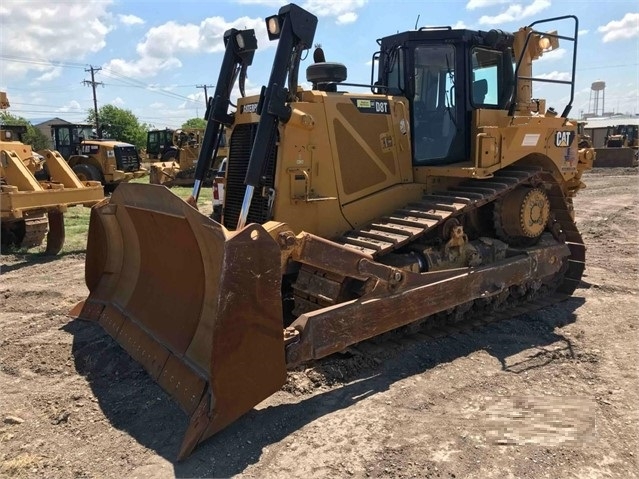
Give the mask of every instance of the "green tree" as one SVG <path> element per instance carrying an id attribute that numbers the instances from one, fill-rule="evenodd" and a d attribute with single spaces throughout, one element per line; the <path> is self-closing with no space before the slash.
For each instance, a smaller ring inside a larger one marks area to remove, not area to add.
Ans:
<path id="1" fill-rule="evenodd" d="M 21 125 L 26 126 L 27 130 L 20 140 L 24 143 L 30 145 L 34 151 L 52 148 L 49 138 L 40 130 L 32 125 L 29 121 L 22 117 L 17 116 L 5 111 L 0 112 L 0 124 L 9 125 Z"/>
<path id="2" fill-rule="evenodd" d="M 119 108 L 111 104 L 102 106 L 98 111 L 99 125 L 103 138 L 110 138 L 132 144 L 139 148 L 146 147 L 146 136 L 150 126 L 145 123 L 140 123 L 138 119 L 130 110 Z M 90 110 L 87 119 L 88 122 L 95 124 L 95 114 L 93 110 Z"/>
<path id="3" fill-rule="evenodd" d="M 196 129 L 205 129 L 207 123 L 205 119 L 201 118 L 192 118 L 190 119 L 189 119 L 183 123 L 181 128 L 185 129 L 189 128 Z"/>

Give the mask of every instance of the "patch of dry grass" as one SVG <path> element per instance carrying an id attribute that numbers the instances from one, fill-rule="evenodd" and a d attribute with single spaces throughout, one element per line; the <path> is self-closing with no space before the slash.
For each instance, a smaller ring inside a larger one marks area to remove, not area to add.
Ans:
<path id="1" fill-rule="evenodd" d="M 25 453 L 10 459 L 4 459 L 0 465 L 0 476 L 17 477 L 15 478 L 29 477 L 32 469 L 39 464 L 39 457 L 29 453 Z"/>

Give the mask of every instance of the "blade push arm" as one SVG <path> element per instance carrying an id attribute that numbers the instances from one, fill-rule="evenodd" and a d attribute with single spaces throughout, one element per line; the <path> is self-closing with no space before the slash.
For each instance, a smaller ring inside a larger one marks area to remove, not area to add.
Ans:
<path id="1" fill-rule="evenodd" d="M 286 103 L 296 93 L 298 72 L 301 52 L 312 45 L 318 18 L 293 3 L 280 8 L 278 15 L 266 19 L 269 40 L 279 39 L 268 85 L 262 89 L 257 111 L 260 116 L 255 139 L 252 148 L 245 180 L 246 190 L 237 225 L 238 230 L 245 226 L 254 190 L 259 184 L 268 154 L 275 139 L 278 122 L 286 122 L 290 119 L 291 109 Z M 288 91 L 284 85 L 288 76 Z"/>
<path id="2" fill-rule="evenodd" d="M 205 117 L 207 123 L 196 167 L 194 185 L 191 197 L 193 204 L 196 204 L 206 172 L 210 169 L 212 161 L 217 153 L 224 125 L 232 125 L 232 118 L 228 113 L 231 91 L 240 72 L 240 92 L 244 94 L 244 83 L 246 69 L 252 62 L 254 53 L 257 48 L 257 40 L 253 29 L 244 30 L 230 29 L 224 33 L 224 40 L 226 48 L 214 94 L 208 101 Z"/>

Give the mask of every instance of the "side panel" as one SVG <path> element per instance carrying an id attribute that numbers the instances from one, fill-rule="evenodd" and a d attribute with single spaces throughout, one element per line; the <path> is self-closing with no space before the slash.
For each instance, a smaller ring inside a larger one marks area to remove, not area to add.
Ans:
<path id="1" fill-rule="evenodd" d="M 412 183 L 409 111 L 405 99 L 368 94 L 363 95 L 304 91 L 300 102 L 295 103 L 291 119 L 280 127 L 276 153 L 275 194 L 272 219 L 286 223 L 296 232 L 305 231 L 329 238 L 335 237 L 384 213 L 392 211 L 402 204 L 418 199 L 421 193 L 420 187 Z M 236 117 L 236 126 L 257 121 L 257 115 L 253 114 L 257 98 L 247 98 L 240 101 L 239 113 Z M 237 157 L 239 145 L 232 141 L 229 162 L 229 171 L 233 170 L 233 161 L 243 161 Z M 241 187 L 235 182 L 231 184 L 227 173 L 227 189 Z M 257 195 L 267 195 L 268 191 L 257 191 Z M 228 198 L 224 214 L 228 211 Z"/>
<path id="2" fill-rule="evenodd" d="M 409 121 L 408 110 L 402 102 L 379 96 L 351 94 L 347 95 L 326 95 L 326 114 L 333 154 L 336 159 L 336 173 L 340 203 L 344 205 L 398 183 L 411 182 L 410 161 L 410 146 L 408 142 L 408 129 Z M 400 123 L 403 130 L 405 134 L 400 134 Z"/>

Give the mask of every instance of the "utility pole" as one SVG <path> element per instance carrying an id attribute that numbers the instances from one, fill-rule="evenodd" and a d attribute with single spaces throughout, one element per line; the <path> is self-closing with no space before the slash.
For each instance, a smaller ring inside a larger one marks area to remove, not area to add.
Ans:
<path id="1" fill-rule="evenodd" d="M 208 97 L 207 88 L 210 87 L 214 87 L 214 85 L 209 85 L 203 84 L 205 85 L 196 85 L 196 88 L 202 88 L 204 89 L 205 97 L 205 102 L 208 107 Z"/>
<path id="2" fill-rule="evenodd" d="M 95 82 L 95 72 L 100 71 L 102 68 L 95 68 L 91 65 L 90 69 L 85 69 L 85 71 L 91 73 L 91 80 L 85 80 L 82 82 L 86 85 L 92 85 L 94 107 L 95 119 L 95 124 L 97 136 L 101 139 L 102 135 L 101 130 L 99 124 L 98 112 L 96 92 L 96 85 L 103 85 L 103 82 Z"/>

